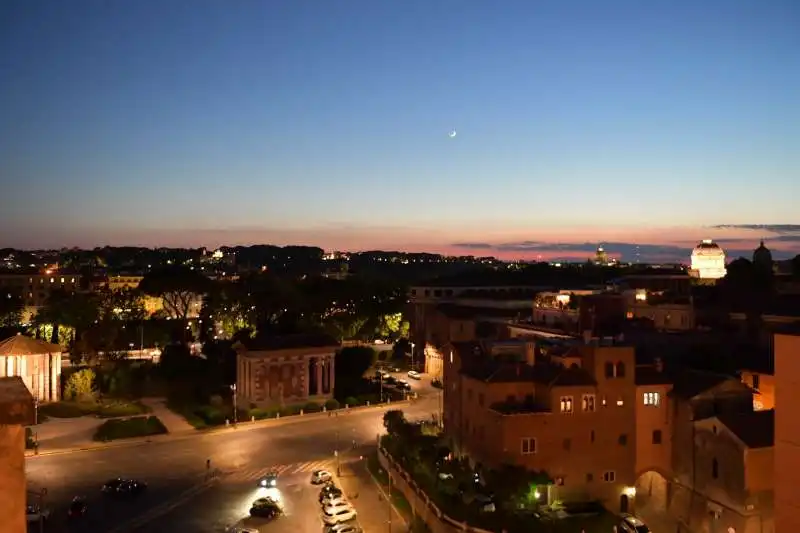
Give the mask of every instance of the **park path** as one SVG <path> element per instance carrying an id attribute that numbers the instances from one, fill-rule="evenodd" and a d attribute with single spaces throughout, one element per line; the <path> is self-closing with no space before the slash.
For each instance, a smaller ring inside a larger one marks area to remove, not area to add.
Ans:
<path id="1" fill-rule="evenodd" d="M 152 415 L 158 417 L 167 429 L 169 433 L 183 433 L 195 431 L 194 427 L 190 424 L 182 417 L 171 410 L 167 407 L 165 398 L 143 398 L 140 402 L 151 409 Z"/>
<path id="2" fill-rule="evenodd" d="M 41 450 L 72 448 L 79 448 L 93 443 L 93 437 L 96 430 L 106 419 L 101 419 L 94 416 L 85 416 L 74 418 L 51 418 L 45 422 L 31 427 L 38 440 Z"/>

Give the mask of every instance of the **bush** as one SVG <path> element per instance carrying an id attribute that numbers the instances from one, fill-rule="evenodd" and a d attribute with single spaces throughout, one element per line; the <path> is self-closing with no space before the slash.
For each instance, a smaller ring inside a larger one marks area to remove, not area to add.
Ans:
<path id="1" fill-rule="evenodd" d="M 72 374 L 66 382 L 64 394 L 65 399 L 73 401 L 88 401 L 94 399 L 95 385 L 96 375 L 94 371 L 90 369 L 83 369 Z"/>
<path id="2" fill-rule="evenodd" d="M 318 403 L 312 402 L 308 402 L 308 403 L 304 405 L 302 409 L 304 413 L 314 413 L 321 412 L 322 410 L 322 405 Z"/>
<path id="3" fill-rule="evenodd" d="M 335 399 L 330 399 L 325 402 L 325 406 L 326 410 L 335 410 L 340 408 L 340 403 Z"/>
<path id="4" fill-rule="evenodd" d="M 133 418 L 108 420 L 99 426 L 94 435 L 94 441 L 109 441 L 119 439 L 149 436 L 167 433 L 167 429 L 157 417 L 153 416 L 146 417 L 142 416 Z"/>
<path id="5" fill-rule="evenodd" d="M 358 405 L 358 399 L 352 396 L 350 396 L 345 399 L 345 405 L 350 407 Z"/>
<path id="6" fill-rule="evenodd" d="M 248 417 L 253 417 L 257 420 L 261 420 L 271 418 L 275 418 L 278 410 L 274 409 L 264 408 L 253 408 L 248 411 Z"/>
<path id="7" fill-rule="evenodd" d="M 41 422 L 41 415 L 56 418 L 73 418 L 85 416 L 95 415 L 102 418 L 106 418 L 141 415 L 150 412 L 150 408 L 138 402 L 96 402 L 92 401 L 78 402 L 63 401 L 54 403 L 44 404 L 39 409 Z"/>

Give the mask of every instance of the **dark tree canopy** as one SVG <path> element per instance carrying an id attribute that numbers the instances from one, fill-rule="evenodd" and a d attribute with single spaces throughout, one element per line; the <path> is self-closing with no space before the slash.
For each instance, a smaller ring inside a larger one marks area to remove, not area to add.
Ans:
<path id="1" fill-rule="evenodd" d="M 192 305 L 198 297 L 208 292 L 212 286 L 211 280 L 197 270 L 184 267 L 171 267 L 152 271 L 145 276 L 140 283 L 139 288 L 144 294 L 162 297 L 165 311 L 174 318 L 185 319 L 189 314 Z"/>

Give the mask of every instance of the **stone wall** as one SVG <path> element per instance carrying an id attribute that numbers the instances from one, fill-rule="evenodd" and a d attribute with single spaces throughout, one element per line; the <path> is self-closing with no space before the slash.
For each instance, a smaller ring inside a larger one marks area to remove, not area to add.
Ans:
<path id="1" fill-rule="evenodd" d="M 432 533 L 462 533 L 466 532 L 481 533 L 491 533 L 485 530 L 451 519 L 441 511 L 415 483 L 399 464 L 395 462 L 385 450 L 379 447 L 378 456 L 380 464 L 388 474 L 393 488 L 397 489 L 409 503 L 414 513 L 426 523 Z"/>

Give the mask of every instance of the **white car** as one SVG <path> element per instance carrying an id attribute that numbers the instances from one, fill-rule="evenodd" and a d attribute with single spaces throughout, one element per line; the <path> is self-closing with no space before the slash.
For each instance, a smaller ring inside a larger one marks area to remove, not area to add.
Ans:
<path id="1" fill-rule="evenodd" d="M 226 533 L 259 533 L 258 529 L 248 528 L 233 527 L 226 529 Z"/>
<path id="2" fill-rule="evenodd" d="M 317 470 L 312 473 L 311 479 L 311 483 L 317 485 L 321 484 L 326 483 L 333 480 L 333 477 L 330 471 L 324 470 Z"/>
<path id="3" fill-rule="evenodd" d="M 333 525 L 354 520 L 357 516 L 356 510 L 351 506 L 344 507 L 332 508 L 330 512 L 326 509 L 322 516 L 323 522 L 327 525 Z"/>
<path id="4" fill-rule="evenodd" d="M 45 508 L 43 509 L 36 505 L 33 504 L 26 507 L 26 518 L 27 522 L 32 523 L 38 522 L 49 519 L 50 515 L 50 510 Z"/>
<path id="5" fill-rule="evenodd" d="M 637 517 L 629 514 L 622 514 L 623 519 L 618 529 L 624 533 L 650 533 L 650 531 L 646 524 Z"/>
<path id="6" fill-rule="evenodd" d="M 412 370 L 407 373 L 408 378 L 416 380 L 420 380 L 421 378 L 421 374 L 416 371 Z"/>
<path id="7" fill-rule="evenodd" d="M 342 494 L 337 496 L 329 497 L 324 498 L 321 502 L 323 508 L 331 506 L 337 506 L 342 505 L 348 503 Z"/>
<path id="8" fill-rule="evenodd" d="M 361 531 L 356 525 L 348 523 L 342 523 L 332 526 L 327 526 L 325 529 L 325 533 L 361 533 Z"/>
<path id="9" fill-rule="evenodd" d="M 338 501 L 330 504 L 323 505 L 323 513 L 332 513 L 340 509 L 352 509 L 353 507 L 351 504 L 342 499 Z"/>

